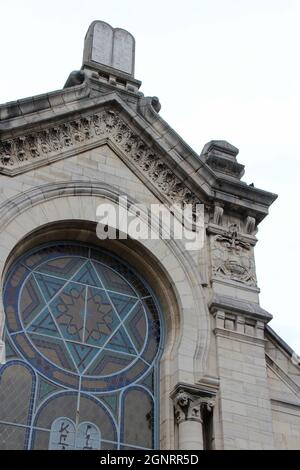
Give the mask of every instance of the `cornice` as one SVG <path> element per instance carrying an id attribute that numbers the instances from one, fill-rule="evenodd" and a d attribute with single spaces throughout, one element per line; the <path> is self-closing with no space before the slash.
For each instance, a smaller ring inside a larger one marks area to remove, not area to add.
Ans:
<path id="1" fill-rule="evenodd" d="M 218 391 L 219 387 L 219 383 L 214 387 L 201 384 L 202 383 L 196 384 L 189 384 L 185 382 L 178 382 L 172 391 L 170 395 L 171 399 L 174 399 L 181 389 L 182 390 L 183 390 L 187 393 L 193 396 L 198 397 L 207 397 L 214 398 L 216 395 Z"/>
<path id="2" fill-rule="evenodd" d="M 300 398 L 300 386 L 282 369 L 270 355 L 266 353 L 266 361 L 267 365 L 273 372 L 278 377 Z"/>
<path id="3" fill-rule="evenodd" d="M 225 211 L 238 212 L 242 217 L 253 216 L 258 224 L 268 212 L 269 205 L 276 199 L 276 195 L 248 186 L 245 182 L 223 179 L 208 166 L 202 157 L 196 154 L 160 116 L 157 111 L 160 107 L 157 99 L 144 97 L 140 94 L 135 96 L 136 105 L 129 105 L 118 90 L 108 90 L 102 95 L 91 88 L 92 79 L 86 79 L 83 84 L 48 94 L 26 99 L 0 106 L 1 115 L 0 122 L 0 148 L 2 142 L 2 168 L 0 172 L 9 176 L 13 176 L 32 169 L 92 148 L 101 142 L 94 138 L 81 140 L 83 134 L 88 135 L 87 125 L 82 134 L 76 130 L 76 126 L 82 127 L 83 121 L 93 119 L 93 115 L 104 109 L 106 113 L 112 108 L 120 114 L 120 119 L 124 118 L 148 148 L 155 149 L 155 160 L 159 160 L 157 180 L 160 191 L 166 181 L 158 182 L 161 175 L 170 176 L 169 170 L 173 175 L 172 179 L 182 185 L 175 193 L 181 193 L 180 202 L 204 203 L 210 207 L 217 201 L 222 203 Z M 74 145 L 72 137 L 70 146 L 64 145 L 51 152 L 47 151 L 47 132 L 53 133 L 56 126 L 67 128 L 74 121 L 73 137 L 77 133 L 78 139 Z M 14 155 L 9 159 L 10 141 L 13 141 Z M 175 194 L 170 200 L 178 202 L 178 198 Z M 43 136 L 41 144 L 35 145 L 41 136 Z M 27 150 L 21 150 L 24 142 Z M 111 136 L 102 134 L 103 139 Z M 45 155 L 40 158 L 41 152 Z M 15 148 L 20 147 L 20 151 Z"/>
<path id="4" fill-rule="evenodd" d="M 115 106 L 111 103 L 110 107 L 103 107 L 99 110 L 67 121 L 57 122 L 48 127 L 32 130 L 10 139 L 3 140 L 0 144 L 0 172 L 10 177 L 69 156 L 78 153 L 88 150 L 105 142 L 110 141 L 125 158 L 126 162 L 134 168 L 156 188 L 163 194 L 169 203 L 188 203 L 194 206 L 202 201 L 189 186 L 189 182 L 172 161 L 162 157 L 153 140 L 145 138 L 135 129 Z"/>
<path id="5" fill-rule="evenodd" d="M 226 211 L 232 211 L 237 212 L 244 217 L 250 216 L 255 217 L 257 223 L 261 222 L 268 213 L 268 208 L 277 198 L 276 194 L 263 190 L 257 188 L 237 178 L 229 178 L 225 175 L 223 176 L 218 172 L 213 170 L 206 162 L 206 155 L 202 152 L 200 156 L 193 150 L 155 110 L 151 102 L 151 98 L 140 98 L 138 105 L 138 110 L 144 118 L 159 134 L 162 139 L 169 143 L 171 149 L 174 150 L 188 162 L 191 167 L 195 169 L 196 173 L 201 175 L 209 185 L 211 191 L 210 202 L 219 202 L 223 204 Z M 235 148 L 229 144 L 231 148 Z"/>
<path id="6" fill-rule="evenodd" d="M 23 125 L 24 126 L 39 122 L 43 119 L 43 115 L 48 111 L 47 119 L 61 113 L 64 114 L 68 113 L 70 105 L 76 103 L 80 106 L 82 101 L 86 99 L 90 96 L 91 90 L 87 81 L 80 85 L 35 96 L 29 97 L 6 103 L 0 105 L 0 136 L 3 132 L 11 130 L 13 131 Z"/>
<path id="7" fill-rule="evenodd" d="M 230 297 L 218 294 L 214 294 L 210 301 L 209 305 L 209 309 L 213 314 L 219 310 L 226 312 L 245 315 L 245 316 L 265 321 L 265 322 L 269 321 L 273 318 L 271 314 L 265 310 L 258 304 L 253 302 L 240 300 Z"/>
<path id="8" fill-rule="evenodd" d="M 269 325 L 266 325 L 265 331 L 266 333 L 266 338 L 279 348 L 288 359 L 290 361 L 295 353 L 295 352 Z M 300 368 L 300 364 L 296 366 L 296 367 Z"/>

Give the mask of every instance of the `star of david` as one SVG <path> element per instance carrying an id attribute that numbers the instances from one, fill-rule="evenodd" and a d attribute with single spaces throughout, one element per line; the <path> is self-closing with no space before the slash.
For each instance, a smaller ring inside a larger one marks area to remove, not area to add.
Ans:
<path id="1" fill-rule="evenodd" d="M 32 272 L 27 282 L 30 288 L 26 294 L 34 308 L 34 316 L 23 317 L 24 328 L 30 339 L 38 350 L 49 359 L 60 367 L 69 369 L 81 375 L 92 375 L 100 370 L 105 371 L 110 367 L 122 369 L 134 361 L 140 352 L 142 341 L 134 327 L 143 315 L 138 297 L 134 295 L 128 295 L 128 289 L 122 289 L 123 280 L 113 272 L 111 276 L 114 289 L 110 290 L 108 284 L 110 274 L 108 270 L 101 272 L 101 266 L 96 262 L 90 259 L 82 259 L 80 263 L 76 259 L 76 269 L 71 261 L 60 262 L 61 274 L 53 262 L 43 265 Z M 45 345 L 41 350 L 41 343 L 44 338 Z"/>

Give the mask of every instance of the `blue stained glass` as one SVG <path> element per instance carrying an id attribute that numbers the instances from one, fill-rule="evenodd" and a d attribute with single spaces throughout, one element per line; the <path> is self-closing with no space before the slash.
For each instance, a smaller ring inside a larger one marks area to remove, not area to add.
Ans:
<path id="1" fill-rule="evenodd" d="M 17 314 L 22 321 L 24 325 L 28 325 L 41 311 L 46 305 L 46 301 L 41 292 L 34 276 L 31 275 L 24 280 L 22 292 L 19 295 L 19 304 L 18 306 L 19 310 Z"/>
<path id="2" fill-rule="evenodd" d="M 25 448 L 42 448 L 46 439 L 50 439 L 47 445 L 53 448 L 63 439 L 72 441 L 71 448 L 100 447 L 97 431 L 101 437 L 101 449 L 120 448 L 133 445 L 132 434 L 128 431 L 118 434 L 117 429 L 129 429 L 131 423 L 123 421 L 132 415 L 123 407 L 135 408 L 128 397 L 138 395 L 137 391 L 128 395 L 123 395 L 129 387 L 142 385 L 155 397 L 151 414 L 152 429 L 149 435 L 149 418 L 137 417 L 138 425 L 146 427 L 140 432 L 138 444 L 141 448 L 144 434 L 146 448 L 158 446 L 158 399 L 153 369 L 157 375 L 161 340 L 159 314 L 155 301 L 144 282 L 133 270 L 112 254 L 82 244 L 61 242 L 54 245 L 44 246 L 31 252 L 18 261 L 10 270 L 4 286 L 4 305 L 8 312 L 6 337 L 8 352 L 14 347 L 19 360 L 32 366 L 37 377 L 37 392 L 32 394 L 31 422 L 27 425 Z M 37 425 L 41 411 L 48 416 L 43 427 L 43 434 L 38 430 Z M 76 423 L 72 439 L 63 423 Z M 64 390 L 75 393 L 73 401 Z M 0 405 L 0 426 L 4 415 Z M 90 414 L 92 400 L 94 404 L 93 412 Z M 78 424 L 76 416 L 83 416 Z M 14 368 L 14 358 L 9 366 Z"/>
<path id="3" fill-rule="evenodd" d="M 74 343 L 67 341 L 66 343 L 67 347 L 71 354 L 78 370 L 81 372 L 85 372 L 84 371 L 99 352 L 99 349 L 91 347 L 86 345 Z"/>
<path id="4" fill-rule="evenodd" d="M 48 308 L 45 308 L 31 323 L 27 328 L 28 333 L 29 332 L 36 333 L 44 335 L 48 335 L 60 338 L 60 334 L 57 327 L 54 322 L 52 318 Z"/>
<path id="5" fill-rule="evenodd" d="M 41 401 L 46 397 L 55 392 L 59 390 L 57 386 L 50 382 L 44 379 L 40 378 L 39 382 L 38 393 L 38 401 Z"/>
<path id="6" fill-rule="evenodd" d="M 49 303 L 49 308 L 60 330 L 62 337 L 68 340 L 81 341 L 83 336 L 84 324 L 85 298 L 86 294 L 85 286 L 73 283 L 68 281 L 58 295 Z"/>
<path id="7" fill-rule="evenodd" d="M 42 296 L 43 296 L 46 302 L 50 301 L 63 287 L 65 284 L 65 280 L 53 277 L 53 276 L 44 275 L 39 273 L 35 273 L 34 278 L 38 285 Z"/>
<path id="8" fill-rule="evenodd" d="M 113 394 L 115 395 L 104 395 L 100 396 L 101 401 L 108 406 L 113 413 L 114 416 L 117 417 L 118 410 L 119 396 L 118 394 Z"/>
<path id="9" fill-rule="evenodd" d="M 126 317 L 137 303 L 137 299 L 125 296 L 119 293 L 117 293 L 109 292 L 108 294 L 111 301 L 118 313 L 118 314 L 122 319 Z"/>
<path id="10" fill-rule="evenodd" d="M 85 329 L 85 342 L 92 345 L 99 346 L 104 346 L 105 344 L 114 333 L 114 331 L 120 326 L 120 320 L 110 301 L 108 296 L 104 290 L 88 287 L 87 304 L 87 311 Z"/>
<path id="11" fill-rule="evenodd" d="M 97 287 L 103 288 L 103 286 L 98 276 L 92 263 L 88 262 L 84 264 L 84 265 L 80 270 L 75 276 L 73 279 L 74 282 L 83 283 L 81 284 Z"/>
<path id="12" fill-rule="evenodd" d="M 114 334 L 110 340 L 106 348 L 116 351 L 124 352 L 130 354 L 136 354 L 136 353 L 135 349 L 123 326 L 120 326 L 120 327 Z"/>

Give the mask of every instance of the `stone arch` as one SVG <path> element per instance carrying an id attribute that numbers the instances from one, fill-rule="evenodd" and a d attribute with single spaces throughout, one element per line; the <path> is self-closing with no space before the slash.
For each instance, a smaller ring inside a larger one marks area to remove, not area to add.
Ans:
<path id="1" fill-rule="evenodd" d="M 0 234 L 0 253 L 1 293 L 7 269 L 16 258 L 36 244 L 60 238 L 92 242 L 112 250 L 144 275 L 157 297 L 165 314 L 167 337 L 161 361 L 160 399 L 161 403 L 161 448 L 174 448 L 173 408 L 170 398 L 170 393 L 178 382 L 194 383 L 201 378 L 204 373 L 209 344 L 209 315 L 202 290 L 199 269 L 193 257 L 183 249 L 178 240 L 142 240 L 138 242 L 133 240 L 100 242 L 95 236 L 96 210 L 98 204 L 109 201 L 115 205 L 119 196 L 119 191 L 103 183 L 79 181 L 81 182 L 63 182 L 44 185 L 10 199 L 0 207 L 0 219 L 2 223 Z M 3 328 L 4 312 L 1 295 L 0 320 Z M 134 203 L 138 202 L 128 196 L 128 201 Z"/>

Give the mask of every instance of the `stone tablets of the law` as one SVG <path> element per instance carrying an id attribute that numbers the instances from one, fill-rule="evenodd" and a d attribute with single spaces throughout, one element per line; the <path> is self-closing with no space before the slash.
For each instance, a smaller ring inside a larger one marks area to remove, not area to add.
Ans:
<path id="1" fill-rule="evenodd" d="M 85 39 L 84 54 L 83 60 L 85 64 L 90 63 L 102 65 L 113 68 L 131 75 L 134 75 L 134 62 L 135 42 L 134 38 L 130 33 L 123 29 L 117 28 L 113 28 L 107 23 L 100 21 L 94 21 L 89 28 Z"/>

